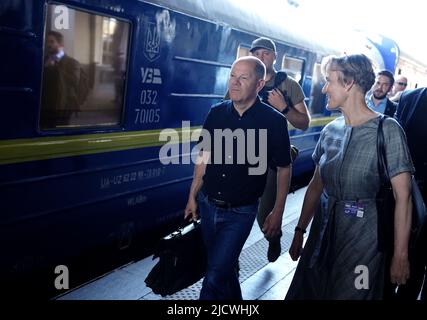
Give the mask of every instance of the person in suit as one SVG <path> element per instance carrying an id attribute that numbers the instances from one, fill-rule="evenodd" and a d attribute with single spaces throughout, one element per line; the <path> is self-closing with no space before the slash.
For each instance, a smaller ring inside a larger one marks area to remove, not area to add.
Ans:
<path id="1" fill-rule="evenodd" d="M 80 62 L 64 53 L 64 38 L 62 34 L 56 31 L 48 31 L 46 39 L 46 54 L 44 60 L 44 68 L 41 107 L 40 124 L 42 129 L 51 129 L 68 125 L 73 112 L 79 111 L 78 95 L 80 74 Z"/>
<path id="2" fill-rule="evenodd" d="M 414 175 L 423 197 L 424 202 L 427 203 L 427 154 L 425 150 L 424 144 L 427 139 L 427 88 L 420 88 L 403 92 L 398 105 L 395 117 L 405 131 L 409 148 L 415 169 Z M 419 298 L 424 301 L 427 296 L 427 286 L 424 282 L 425 282 L 427 266 L 427 228 L 425 220 L 421 227 L 419 235 L 412 252 L 410 252 L 410 277 L 407 284 L 398 288 L 396 296 L 398 299 L 413 300 Z"/>
<path id="3" fill-rule="evenodd" d="M 397 104 L 391 101 L 386 97 L 393 87 L 394 81 L 394 76 L 389 70 L 383 70 L 378 72 L 373 86 L 366 96 L 366 102 L 369 108 L 377 112 L 393 117 L 396 110 Z"/>

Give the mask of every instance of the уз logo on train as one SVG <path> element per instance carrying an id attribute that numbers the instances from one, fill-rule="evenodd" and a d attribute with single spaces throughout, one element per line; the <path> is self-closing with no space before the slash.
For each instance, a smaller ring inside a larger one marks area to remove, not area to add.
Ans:
<path id="1" fill-rule="evenodd" d="M 160 57 L 160 35 L 157 28 L 157 25 L 153 23 L 147 23 L 146 26 L 146 34 L 144 46 L 144 56 L 151 62 L 155 61 L 156 60 Z"/>
<path id="2" fill-rule="evenodd" d="M 157 84 L 162 84 L 161 74 L 160 69 L 156 68 L 146 68 L 142 67 L 141 70 L 142 83 Z"/>

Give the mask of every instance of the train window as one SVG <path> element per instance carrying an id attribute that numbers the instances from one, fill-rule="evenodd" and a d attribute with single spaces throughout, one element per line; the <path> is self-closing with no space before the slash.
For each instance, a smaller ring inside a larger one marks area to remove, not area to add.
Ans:
<path id="1" fill-rule="evenodd" d="M 111 126 L 120 124 L 123 111 L 124 94 L 129 35 L 129 23 L 105 16 L 88 13 L 62 5 L 52 5 L 48 5 L 45 32 L 45 49 L 40 118 L 40 128 L 44 130 L 63 128 L 69 128 Z"/>
<path id="2" fill-rule="evenodd" d="M 326 101 L 326 96 L 322 93 L 322 89 L 325 83 L 324 78 L 321 72 L 321 64 L 316 63 L 313 70 L 312 85 L 310 96 L 309 110 L 312 115 L 319 114 L 323 114 L 324 108 Z"/>
<path id="3" fill-rule="evenodd" d="M 241 57 L 250 55 L 250 47 L 248 46 L 243 45 L 239 45 L 237 52 L 237 56 L 236 59 L 240 58 Z"/>
<path id="4" fill-rule="evenodd" d="M 290 57 L 284 55 L 282 61 L 282 67 L 281 69 L 287 72 L 287 74 L 301 84 L 304 64 L 304 60 L 296 58 Z"/>

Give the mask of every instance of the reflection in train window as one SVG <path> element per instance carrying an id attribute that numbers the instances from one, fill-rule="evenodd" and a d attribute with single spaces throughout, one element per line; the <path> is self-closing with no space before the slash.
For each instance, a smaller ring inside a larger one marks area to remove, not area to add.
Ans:
<path id="1" fill-rule="evenodd" d="M 241 57 L 250 55 L 250 47 L 248 46 L 242 45 L 242 44 L 238 47 L 236 59 L 240 58 Z"/>
<path id="2" fill-rule="evenodd" d="M 42 90 L 40 118 L 40 128 L 44 129 L 112 126 L 120 124 L 123 109 L 129 33 L 129 23 L 123 22 L 113 18 L 92 14 L 69 8 L 63 5 L 48 5 L 45 36 L 45 51 Z"/>
<path id="3" fill-rule="evenodd" d="M 310 98 L 309 110 L 312 115 L 319 114 L 323 113 L 326 100 L 325 101 L 326 96 L 322 93 L 322 89 L 325 83 L 324 77 L 321 72 L 321 64 L 317 63 L 314 66 L 313 72 L 312 83 L 312 87 L 311 91 Z"/>
<path id="4" fill-rule="evenodd" d="M 302 82 L 302 76 L 304 64 L 304 60 L 296 58 L 290 57 L 289 57 L 285 55 L 283 56 L 282 65 L 282 70 L 286 71 L 287 74 L 299 83 L 301 84 Z"/>

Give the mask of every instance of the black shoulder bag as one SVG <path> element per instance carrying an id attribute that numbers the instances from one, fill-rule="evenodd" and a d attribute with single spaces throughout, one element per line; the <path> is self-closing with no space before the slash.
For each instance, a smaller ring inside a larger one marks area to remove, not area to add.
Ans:
<path id="1" fill-rule="evenodd" d="M 206 252 L 202 238 L 201 229 L 200 225 L 201 221 L 198 220 L 184 226 L 185 222 L 175 231 L 161 239 L 155 251 L 153 258 L 159 257 L 159 261 L 153 268 L 145 279 L 146 285 L 152 289 L 153 293 L 164 296 L 173 294 L 199 281 L 205 275 L 207 261 Z"/>
<path id="2" fill-rule="evenodd" d="M 387 160 L 385 155 L 384 138 L 383 129 L 382 131 L 383 122 L 386 116 L 381 116 L 378 126 L 377 137 L 378 170 L 380 178 L 380 188 L 376 197 L 377 214 L 378 246 L 378 251 L 383 252 L 392 252 L 394 241 L 394 215 L 395 201 L 391 184 L 387 168 Z"/>
<path id="3" fill-rule="evenodd" d="M 382 116 L 379 121 L 377 137 L 378 169 L 380 177 L 380 188 L 376 198 L 378 219 L 377 223 L 378 233 L 378 250 L 381 252 L 393 253 L 394 240 L 394 215 L 395 201 L 389 175 L 387 168 L 387 160 L 385 150 L 384 134 L 382 129 L 384 119 L 388 116 Z M 411 231 L 409 245 L 410 249 L 414 247 L 419 238 L 420 230 L 427 216 L 426 208 L 420 191 L 414 176 L 411 176 L 411 189 L 413 207 L 412 212 L 412 218 Z"/>
<path id="4" fill-rule="evenodd" d="M 275 88 L 279 88 L 279 87 L 287 78 L 287 73 L 284 71 L 279 71 L 276 73 L 275 82 Z M 286 90 L 284 90 L 283 93 L 284 98 L 286 103 L 289 108 L 290 109 L 294 108 L 294 105 L 288 94 Z"/>

